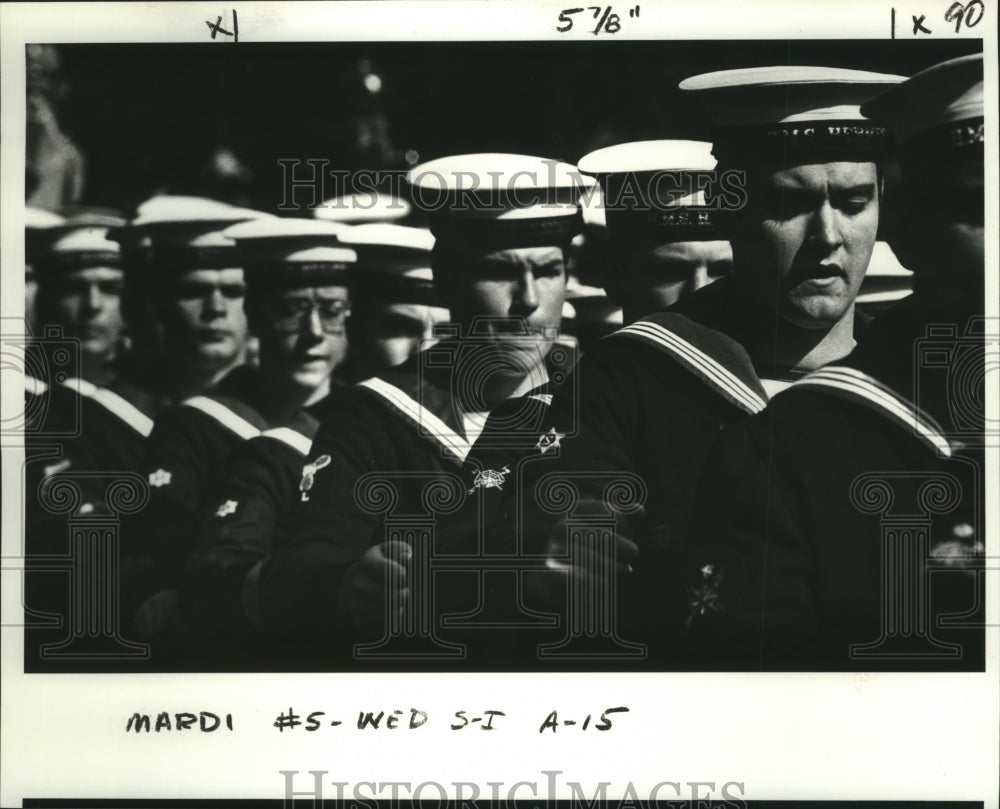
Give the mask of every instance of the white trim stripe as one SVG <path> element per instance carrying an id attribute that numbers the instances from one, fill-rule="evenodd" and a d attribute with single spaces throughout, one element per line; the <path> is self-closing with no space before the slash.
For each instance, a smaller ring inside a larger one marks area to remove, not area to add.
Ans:
<path id="1" fill-rule="evenodd" d="M 288 427 L 278 427 L 261 432 L 261 436 L 275 439 L 284 443 L 297 451 L 304 456 L 308 455 L 312 445 L 312 439 Z"/>
<path id="2" fill-rule="evenodd" d="M 767 402 L 735 375 L 716 360 L 686 340 L 658 324 L 638 321 L 614 333 L 643 337 L 658 343 L 703 372 L 718 388 L 732 397 L 750 413 L 758 413 L 766 408 Z"/>
<path id="3" fill-rule="evenodd" d="M 37 396 L 45 393 L 48 389 L 48 384 L 43 381 L 36 378 L 25 372 L 24 379 L 25 391 L 27 394 Z"/>
<path id="4" fill-rule="evenodd" d="M 98 389 L 96 385 L 82 378 L 69 377 L 60 383 L 68 388 L 77 392 L 82 395 L 92 398 Z"/>
<path id="5" fill-rule="evenodd" d="M 794 383 L 792 387 L 826 387 L 849 393 L 864 399 L 877 407 L 898 423 L 908 429 L 914 430 L 924 441 L 948 458 L 952 455 L 952 447 L 936 426 L 929 424 L 921 418 L 913 405 L 900 397 L 873 378 L 858 370 L 843 366 L 827 366 Z"/>
<path id="6" fill-rule="evenodd" d="M 543 394 L 531 394 L 528 398 L 536 400 L 541 402 L 547 405 L 551 405 L 553 394 L 549 393 Z"/>
<path id="7" fill-rule="evenodd" d="M 378 378 L 374 377 L 358 383 L 358 386 L 367 388 L 381 396 L 420 427 L 422 432 L 436 439 L 463 462 L 471 449 L 471 444 L 432 412 L 397 387 Z"/>
<path id="8" fill-rule="evenodd" d="M 99 387 L 88 381 L 78 378 L 73 378 L 63 381 L 64 385 L 78 390 L 79 394 L 90 398 L 104 407 L 144 437 L 148 437 L 153 428 L 154 421 L 148 416 L 125 399 L 112 391 Z"/>
<path id="9" fill-rule="evenodd" d="M 185 400 L 180 404 L 195 408 L 215 419 L 219 423 L 245 440 L 261 435 L 261 431 L 246 420 L 216 400 L 203 396 L 195 396 Z"/>

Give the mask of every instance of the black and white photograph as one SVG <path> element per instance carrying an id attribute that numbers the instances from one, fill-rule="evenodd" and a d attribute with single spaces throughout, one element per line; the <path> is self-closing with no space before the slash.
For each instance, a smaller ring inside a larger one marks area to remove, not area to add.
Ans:
<path id="1" fill-rule="evenodd" d="M 10 792 L 21 806 L 91 805 L 84 799 L 315 799 L 321 771 L 328 798 L 383 802 L 382 780 L 435 784 L 423 797 L 462 799 L 461 785 L 534 783 L 525 792 L 477 790 L 472 800 L 602 799 L 586 777 L 635 795 L 638 805 L 745 806 L 846 798 L 965 800 L 996 807 L 998 735 L 998 369 L 996 8 L 990 3 L 819 3 L 812 14 L 771 4 L 398 2 L 332 3 L 3 4 L 3 747 L 23 761 Z M 40 785 L 45 745 L 62 727 L 110 764 Z M 707 725 L 687 744 L 660 735 L 704 720 L 732 738 L 713 753 Z M 688 784 L 656 799 L 649 784 Z M 426 764 L 455 751 L 448 769 Z"/>

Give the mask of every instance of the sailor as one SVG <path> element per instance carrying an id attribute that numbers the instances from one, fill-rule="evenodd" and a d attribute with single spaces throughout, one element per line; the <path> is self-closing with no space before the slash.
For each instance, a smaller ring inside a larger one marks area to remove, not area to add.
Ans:
<path id="1" fill-rule="evenodd" d="M 719 211 L 708 210 L 705 188 L 714 177 L 716 162 L 708 142 L 681 140 L 660 140 L 624 143 L 600 149 L 580 158 L 579 171 L 595 176 L 601 184 L 608 239 L 607 253 L 610 264 L 605 268 L 604 285 L 610 298 L 622 306 L 625 322 L 630 324 L 644 315 L 672 305 L 683 295 L 731 273 L 732 253 L 729 244 L 719 236 Z"/>
<path id="2" fill-rule="evenodd" d="M 116 390 L 120 368 L 128 343 L 121 303 L 124 281 L 120 246 L 114 235 L 126 224 L 124 219 L 104 214 L 80 212 L 61 225 L 48 229 L 46 242 L 35 259 L 39 283 L 38 314 L 45 325 L 59 324 L 65 337 L 78 341 L 80 365 L 53 387 L 53 396 L 69 391 L 75 402 L 77 429 L 63 441 L 62 469 L 94 471 L 138 471 L 142 457 L 144 440 L 153 425 L 149 415 Z"/>
<path id="3" fill-rule="evenodd" d="M 124 218 L 83 216 L 47 230 L 48 241 L 38 256 L 35 265 L 40 293 L 35 302 L 41 323 L 62 325 L 65 336 L 79 341 L 81 363 L 78 376 L 94 385 L 104 385 L 114 377 L 116 365 L 122 350 L 125 327 L 121 307 L 123 279 L 119 244 L 108 239 L 108 228 L 119 228 L 125 224 Z"/>
<path id="4" fill-rule="evenodd" d="M 208 390 L 162 412 L 148 440 L 145 469 L 150 488 L 150 503 L 137 521 L 136 532 L 153 561 L 153 593 L 136 615 L 140 630 L 152 635 L 173 607 L 178 577 L 196 542 L 202 511 L 211 503 L 231 452 L 243 441 L 289 421 L 328 393 L 331 373 L 346 354 L 346 320 L 351 309 L 347 288 L 348 267 L 355 262 L 355 253 L 339 244 L 336 224 L 315 221 L 258 217 L 220 230 L 213 222 L 213 257 L 222 274 L 237 266 L 229 283 L 242 294 L 244 271 L 246 280 L 245 316 L 260 340 L 260 368 L 237 366 Z M 225 348 L 233 333 L 220 330 L 216 340 Z M 226 286 L 227 278 L 200 281 Z M 225 312 L 228 302 L 218 301 L 218 311 Z M 223 297 L 218 288 L 212 297 Z"/>
<path id="5" fill-rule="evenodd" d="M 152 424 L 151 418 L 109 387 L 116 382 L 127 339 L 121 304 L 123 276 L 119 243 L 110 237 L 126 220 L 102 213 L 79 211 L 67 220 L 44 230 L 44 239 L 34 238 L 32 256 L 38 283 L 37 310 L 40 331 L 36 342 L 29 346 L 29 370 L 42 370 L 45 381 L 34 379 L 35 391 L 28 403 L 34 422 L 26 443 L 25 492 L 25 534 L 27 551 L 36 559 L 67 554 L 66 514 L 51 511 L 52 498 L 68 474 L 77 496 L 73 516 L 109 514 L 106 496 L 112 479 L 140 472 L 145 441 Z M 26 578 L 30 607 L 68 616 L 67 577 L 34 569 Z M 62 639 L 59 632 L 36 627 L 26 632 L 26 654 L 35 656 L 37 643 Z"/>
<path id="6" fill-rule="evenodd" d="M 121 304 L 123 278 L 119 245 L 112 239 L 126 220 L 103 211 L 79 210 L 68 218 L 45 211 L 26 209 L 26 316 L 39 341 L 28 350 L 31 355 L 25 378 L 29 412 L 44 417 L 45 424 L 35 423 L 33 431 L 66 438 L 81 433 L 79 395 L 88 396 L 117 378 L 127 339 Z M 54 339 L 75 341 L 73 366 L 52 363 L 45 345 Z"/>
<path id="7" fill-rule="evenodd" d="M 36 553 L 40 526 L 51 520 L 35 496 L 41 481 L 61 471 L 136 471 L 141 455 L 143 415 L 113 393 L 101 387 L 114 379 L 124 342 L 124 326 L 120 304 L 122 276 L 119 245 L 108 238 L 109 230 L 124 225 L 125 219 L 82 213 L 36 232 L 27 241 L 37 283 L 36 312 L 41 330 L 36 343 L 28 347 L 28 412 L 37 417 L 29 434 L 29 462 L 26 470 L 29 537 Z M 86 513 L 102 505 L 90 490 L 79 505 Z M 57 518 L 53 527 L 64 534 L 64 520 Z M 42 371 L 40 380 L 30 375 L 31 370 Z"/>
<path id="8" fill-rule="evenodd" d="M 351 279 L 353 306 L 349 329 L 351 347 L 348 372 L 354 381 L 361 381 L 403 364 L 415 353 L 433 344 L 435 326 L 448 322 L 449 314 L 435 288 L 431 260 L 434 238 L 430 230 L 391 224 L 372 223 L 359 225 L 345 230 L 342 241 L 358 253 L 358 261 Z"/>
<path id="9" fill-rule="evenodd" d="M 129 246 L 129 257 L 146 261 L 153 317 L 162 331 L 162 354 L 148 383 L 173 403 L 206 390 L 245 360 L 248 331 L 243 304 L 245 281 L 234 242 L 221 234 L 229 225 L 265 216 L 261 212 L 232 206 L 204 198 L 166 195 L 152 198 L 141 205 L 124 236 Z"/>
<path id="10" fill-rule="evenodd" d="M 580 225 L 580 176 L 567 164 L 520 155 L 475 154 L 442 158 L 413 169 L 409 176 L 416 204 L 428 211 L 435 239 L 431 262 L 437 289 L 456 324 L 451 336 L 397 368 L 361 383 L 325 407 L 300 486 L 290 539 L 263 564 L 258 579 L 258 608 L 265 624 L 315 645 L 317 636 L 342 652 L 351 640 L 378 635 L 404 610 L 409 586 L 406 572 L 430 562 L 426 557 L 416 558 L 416 534 L 410 542 L 386 540 L 394 517 L 424 509 L 424 485 L 447 485 L 450 499 L 463 496 L 467 484 L 457 473 L 491 412 L 509 399 L 525 396 L 546 382 L 545 359 L 556 337 L 565 289 L 565 251 Z M 383 485 L 394 494 L 385 504 L 392 512 L 381 513 L 365 485 Z"/>
<path id="11" fill-rule="evenodd" d="M 696 504 L 687 622 L 699 664 L 719 667 L 852 669 L 899 668 L 980 670 L 983 664 L 982 563 L 984 536 L 984 202 L 983 57 L 976 54 L 933 65 L 864 105 L 863 113 L 884 121 L 898 136 L 905 204 L 898 229 L 888 235 L 893 251 L 913 274 L 913 292 L 876 319 L 853 353 L 805 377 L 775 399 L 767 411 L 727 431 L 710 457 Z"/>
<path id="12" fill-rule="evenodd" d="M 300 482 L 318 422 L 311 412 L 325 404 L 324 399 L 297 414 L 293 420 L 241 443 L 232 454 L 212 505 L 204 512 L 198 546 L 186 567 L 180 603 L 189 623 L 219 652 L 232 653 L 235 644 L 246 651 L 257 638 L 258 616 L 246 608 L 254 603 L 244 598 L 244 589 L 251 590 L 262 562 L 270 555 L 276 534 L 301 495 Z M 407 361 L 413 354 L 435 343 L 432 326 L 449 318 L 435 291 L 430 262 L 433 237 L 427 230 L 384 224 L 371 224 L 343 228 L 337 239 L 358 254 L 349 276 L 351 316 L 347 323 L 353 375 L 383 373 Z"/>
<path id="13" fill-rule="evenodd" d="M 676 593 L 670 584 L 672 544 L 682 532 L 697 476 L 711 443 L 723 427 L 765 408 L 769 395 L 814 368 L 850 353 L 859 327 L 853 304 L 875 241 L 879 210 L 879 159 L 890 143 L 886 129 L 860 115 L 859 105 L 901 77 L 832 68 L 776 67 L 717 72 L 683 81 L 680 88 L 700 95 L 717 132 L 714 147 L 720 173 L 731 171 L 746 185 L 736 184 L 723 230 L 733 247 L 733 275 L 687 295 L 667 310 L 645 316 L 601 341 L 582 357 L 574 376 L 553 399 L 547 431 L 560 439 L 557 452 L 544 443 L 519 492 L 525 545 L 549 556 L 551 570 L 530 579 L 540 606 L 565 610 L 566 588 L 598 589 L 609 576 L 629 576 L 618 610 L 620 632 L 634 640 L 651 640 L 664 634 L 652 628 Z M 567 544 L 568 512 L 561 515 L 540 500 L 538 483 L 555 475 L 573 481 L 578 497 L 576 513 L 618 521 L 615 543 L 585 551 Z M 629 504 L 607 502 L 606 492 L 628 492 Z"/>

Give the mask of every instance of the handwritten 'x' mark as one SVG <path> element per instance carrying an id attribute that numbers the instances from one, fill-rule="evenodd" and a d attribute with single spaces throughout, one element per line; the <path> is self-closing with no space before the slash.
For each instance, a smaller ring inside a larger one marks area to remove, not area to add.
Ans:
<path id="1" fill-rule="evenodd" d="M 919 18 L 915 15 L 911 15 L 913 23 L 913 34 L 916 35 L 918 31 L 929 34 L 933 33 L 922 24 L 926 15 L 920 15 Z"/>
<path id="2" fill-rule="evenodd" d="M 221 27 L 222 20 L 222 16 L 218 16 L 215 24 L 208 21 L 204 21 L 211 31 L 211 38 L 215 41 L 217 33 L 221 33 L 227 36 L 232 36 L 237 37 L 238 42 L 236 11 L 233 12 L 234 30 L 231 32 Z"/>

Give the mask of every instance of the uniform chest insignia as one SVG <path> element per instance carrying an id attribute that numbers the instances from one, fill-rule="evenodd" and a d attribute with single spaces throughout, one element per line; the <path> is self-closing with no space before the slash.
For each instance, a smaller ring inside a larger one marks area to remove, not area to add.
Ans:
<path id="1" fill-rule="evenodd" d="M 219 506 L 215 513 L 216 516 L 221 518 L 235 513 L 238 505 L 238 502 L 234 500 L 228 500 Z"/>
<path id="2" fill-rule="evenodd" d="M 551 428 L 548 432 L 541 435 L 535 447 L 544 455 L 550 449 L 559 448 L 561 439 L 565 437 L 565 434 L 557 432 L 555 428 Z"/>
<path id="3" fill-rule="evenodd" d="M 502 486 L 505 482 L 506 476 L 510 472 L 509 467 L 505 465 L 501 470 L 493 470 L 485 469 L 478 472 L 475 477 L 473 483 L 473 487 L 468 490 L 468 494 L 472 494 L 476 488 L 485 488 L 483 489 L 495 488 L 502 491 Z"/>
<path id="4" fill-rule="evenodd" d="M 148 480 L 150 485 L 158 488 L 170 484 L 172 477 L 172 473 L 161 468 L 149 474 Z"/>
<path id="5" fill-rule="evenodd" d="M 689 628 L 696 619 L 703 617 L 709 613 L 722 611 L 724 607 L 720 599 L 719 586 L 722 579 L 722 571 L 716 572 L 714 565 L 708 563 L 700 569 L 701 580 L 698 585 L 688 588 L 689 603 L 689 613 L 685 623 Z"/>
<path id="6" fill-rule="evenodd" d="M 332 462 L 331 456 L 324 454 L 317 457 L 315 461 L 304 465 L 302 478 L 300 482 L 301 501 L 306 503 L 310 499 L 308 493 L 313 487 L 316 473 L 327 466 Z"/>
<path id="7" fill-rule="evenodd" d="M 948 539 L 938 542 L 931 547 L 930 554 L 931 558 L 948 568 L 972 571 L 982 566 L 984 561 L 985 546 L 981 539 L 977 537 L 975 529 L 971 524 L 963 522 L 953 526 Z"/>

